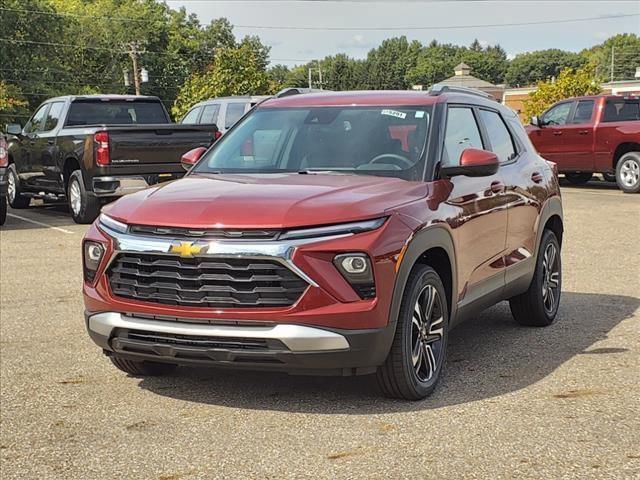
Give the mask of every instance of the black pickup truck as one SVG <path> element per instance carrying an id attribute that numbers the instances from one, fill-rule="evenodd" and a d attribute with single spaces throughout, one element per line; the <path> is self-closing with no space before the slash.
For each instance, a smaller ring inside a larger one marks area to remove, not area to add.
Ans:
<path id="1" fill-rule="evenodd" d="M 219 137 L 217 125 L 181 125 L 173 123 L 159 98 L 146 96 L 100 95 L 58 97 L 47 100 L 39 107 L 24 128 L 17 124 L 7 124 L 9 165 L 8 172 L 8 202 L 14 208 L 27 208 L 32 198 L 67 198 L 73 219 L 78 223 L 90 223 L 97 217 L 101 205 L 119 196 L 146 188 L 151 185 L 181 177 L 185 172 L 181 164 L 181 156 L 189 150 L 199 147 L 207 147 Z"/>

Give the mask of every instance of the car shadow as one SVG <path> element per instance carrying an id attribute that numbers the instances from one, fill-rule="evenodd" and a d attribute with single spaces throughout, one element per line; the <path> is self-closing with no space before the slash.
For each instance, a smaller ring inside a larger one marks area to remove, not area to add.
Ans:
<path id="1" fill-rule="evenodd" d="M 516 325 L 505 302 L 487 310 L 476 319 L 465 323 L 450 333 L 446 373 L 435 393 L 425 400 L 418 402 L 397 401 L 381 397 L 375 389 L 374 377 L 316 377 L 294 376 L 278 373 L 250 372 L 219 369 L 181 368 L 173 375 L 166 377 L 148 377 L 140 380 L 139 387 L 167 397 L 191 402 L 248 409 L 325 414 L 345 414 L 358 415 L 409 411 L 443 407 L 486 399 L 522 389 L 539 381 L 576 355 L 585 354 L 624 355 L 627 351 L 623 344 L 599 348 L 590 348 L 597 342 L 606 338 L 608 333 L 620 322 L 631 317 L 640 306 L 640 299 L 626 296 L 564 292 L 558 319 L 552 326 L 545 328 L 527 328 Z"/>
<path id="2" fill-rule="evenodd" d="M 6 223 L 0 227 L 1 231 L 41 229 L 47 226 L 54 227 L 63 227 L 76 225 L 70 214 L 68 207 L 64 201 L 54 203 L 50 202 L 44 203 L 40 200 L 32 201 L 32 205 L 28 208 L 24 209 L 15 209 L 9 208 Z M 46 225 L 40 225 L 30 221 L 43 223 Z M 23 219 L 32 220 L 27 221 Z"/>
<path id="3" fill-rule="evenodd" d="M 589 181 L 583 184 L 577 185 L 572 184 L 563 177 L 559 178 L 561 188 L 580 189 L 585 189 L 612 190 L 620 190 L 616 182 L 608 182 L 598 177 L 594 177 Z"/>

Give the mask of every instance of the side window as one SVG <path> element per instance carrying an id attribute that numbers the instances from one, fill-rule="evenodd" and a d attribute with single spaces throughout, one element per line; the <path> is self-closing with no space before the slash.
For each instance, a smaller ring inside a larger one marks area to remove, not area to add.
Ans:
<path id="1" fill-rule="evenodd" d="M 194 124 L 196 123 L 201 110 L 202 110 L 202 107 L 196 107 L 189 111 L 183 118 L 180 123 L 185 124 Z"/>
<path id="2" fill-rule="evenodd" d="M 44 131 L 47 132 L 53 130 L 58 124 L 62 111 L 64 103 L 62 102 L 56 102 L 52 103 L 46 118 L 44 126 Z"/>
<path id="3" fill-rule="evenodd" d="M 45 118 L 45 114 L 50 104 L 46 104 L 41 106 L 30 120 L 25 127 L 25 133 L 33 133 L 37 132 L 42 131 L 43 122 Z"/>
<path id="4" fill-rule="evenodd" d="M 443 156 L 442 162 L 444 166 L 451 166 L 458 165 L 462 151 L 468 148 L 484 148 L 478 126 L 472 109 L 465 107 L 450 107 L 447 114 Z"/>
<path id="5" fill-rule="evenodd" d="M 592 100 L 583 100 L 578 102 L 571 124 L 578 124 L 589 123 L 591 120 L 595 102 Z"/>
<path id="6" fill-rule="evenodd" d="M 480 110 L 480 115 L 487 132 L 491 145 L 491 149 L 497 156 L 500 162 L 506 162 L 512 159 L 516 156 L 516 150 L 510 133 L 500 115 L 496 112 L 485 110 Z"/>
<path id="7" fill-rule="evenodd" d="M 640 100 L 630 99 L 621 99 L 612 98 L 606 100 L 603 121 L 608 122 L 633 121 L 640 120 Z"/>
<path id="8" fill-rule="evenodd" d="M 565 125 L 572 107 L 573 102 L 567 102 L 559 104 L 553 107 L 549 110 L 542 116 L 542 120 L 543 124 L 552 125 Z"/>
<path id="9" fill-rule="evenodd" d="M 244 113 L 246 104 L 244 103 L 228 103 L 227 106 L 225 124 L 226 129 L 230 128 L 241 118 Z"/>
<path id="10" fill-rule="evenodd" d="M 212 105 L 208 105 L 204 107 L 203 111 L 202 116 L 199 123 L 202 124 L 218 124 L 218 116 L 220 105 L 218 104 L 214 104 Z"/>

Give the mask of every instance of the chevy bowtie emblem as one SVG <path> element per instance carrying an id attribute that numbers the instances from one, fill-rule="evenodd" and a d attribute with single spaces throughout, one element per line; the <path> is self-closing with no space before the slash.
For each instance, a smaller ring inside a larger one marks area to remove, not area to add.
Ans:
<path id="1" fill-rule="evenodd" d="M 191 257 L 197 255 L 206 251 L 207 245 L 199 245 L 189 241 L 180 241 L 172 244 L 170 248 L 170 253 L 178 254 L 182 257 Z"/>

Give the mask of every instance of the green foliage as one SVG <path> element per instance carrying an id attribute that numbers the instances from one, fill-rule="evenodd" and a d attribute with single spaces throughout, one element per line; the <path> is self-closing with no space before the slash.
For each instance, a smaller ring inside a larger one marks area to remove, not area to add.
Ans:
<path id="1" fill-rule="evenodd" d="M 526 86 L 558 76 L 562 70 L 569 68 L 572 69 L 577 69 L 585 66 L 588 58 L 584 55 L 557 49 L 544 50 L 526 53 L 517 55 L 509 64 L 504 77 L 505 82 L 511 86 Z"/>
<path id="2" fill-rule="evenodd" d="M 422 49 L 422 45 L 417 41 L 409 42 L 405 36 L 384 40 L 378 48 L 370 50 L 362 68 L 366 73 L 360 83 L 361 86 L 367 89 L 407 89 L 409 85 L 405 78 L 407 72 L 415 66 L 419 55 Z"/>
<path id="3" fill-rule="evenodd" d="M 611 37 L 601 44 L 591 48 L 582 52 L 588 59 L 595 69 L 597 78 L 602 81 L 611 81 L 611 62 L 613 53 L 613 80 L 626 80 L 634 78 L 636 67 L 640 66 L 640 37 L 635 34 L 620 34 Z"/>
<path id="4" fill-rule="evenodd" d="M 0 81 L 0 115 L 1 113 L 0 121 L 2 124 L 11 123 L 19 120 L 28 113 L 26 109 L 28 103 L 22 95 L 20 90 L 17 86 Z"/>
<path id="5" fill-rule="evenodd" d="M 593 95 L 601 93 L 601 88 L 592 71 L 587 69 L 579 69 L 575 71 L 571 69 L 566 69 L 561 71 L 556 81 L 547 81 L 539 82 L 537 90 L 529 95 L 527 99 L 524 103 L 524 113 L 526 117 L 542 114 L 545 110 L 558 101 L 568 98 L 586 95 Z"/>
<path id="6" fill-rule="evenodd" d="M 214 62 L 205 72 L 193 74 L 185 83 L 179 91 L 171 112 L 176 120 L 180 118 L 196 103 L 211 98 L 235 95 L 256 95 L 270 93 L 270 83 L 267 74 L 261 66 L 261 60 L 251 46 L 247 43 L 236 48 L 222 48 L 217 52 Z"/>

